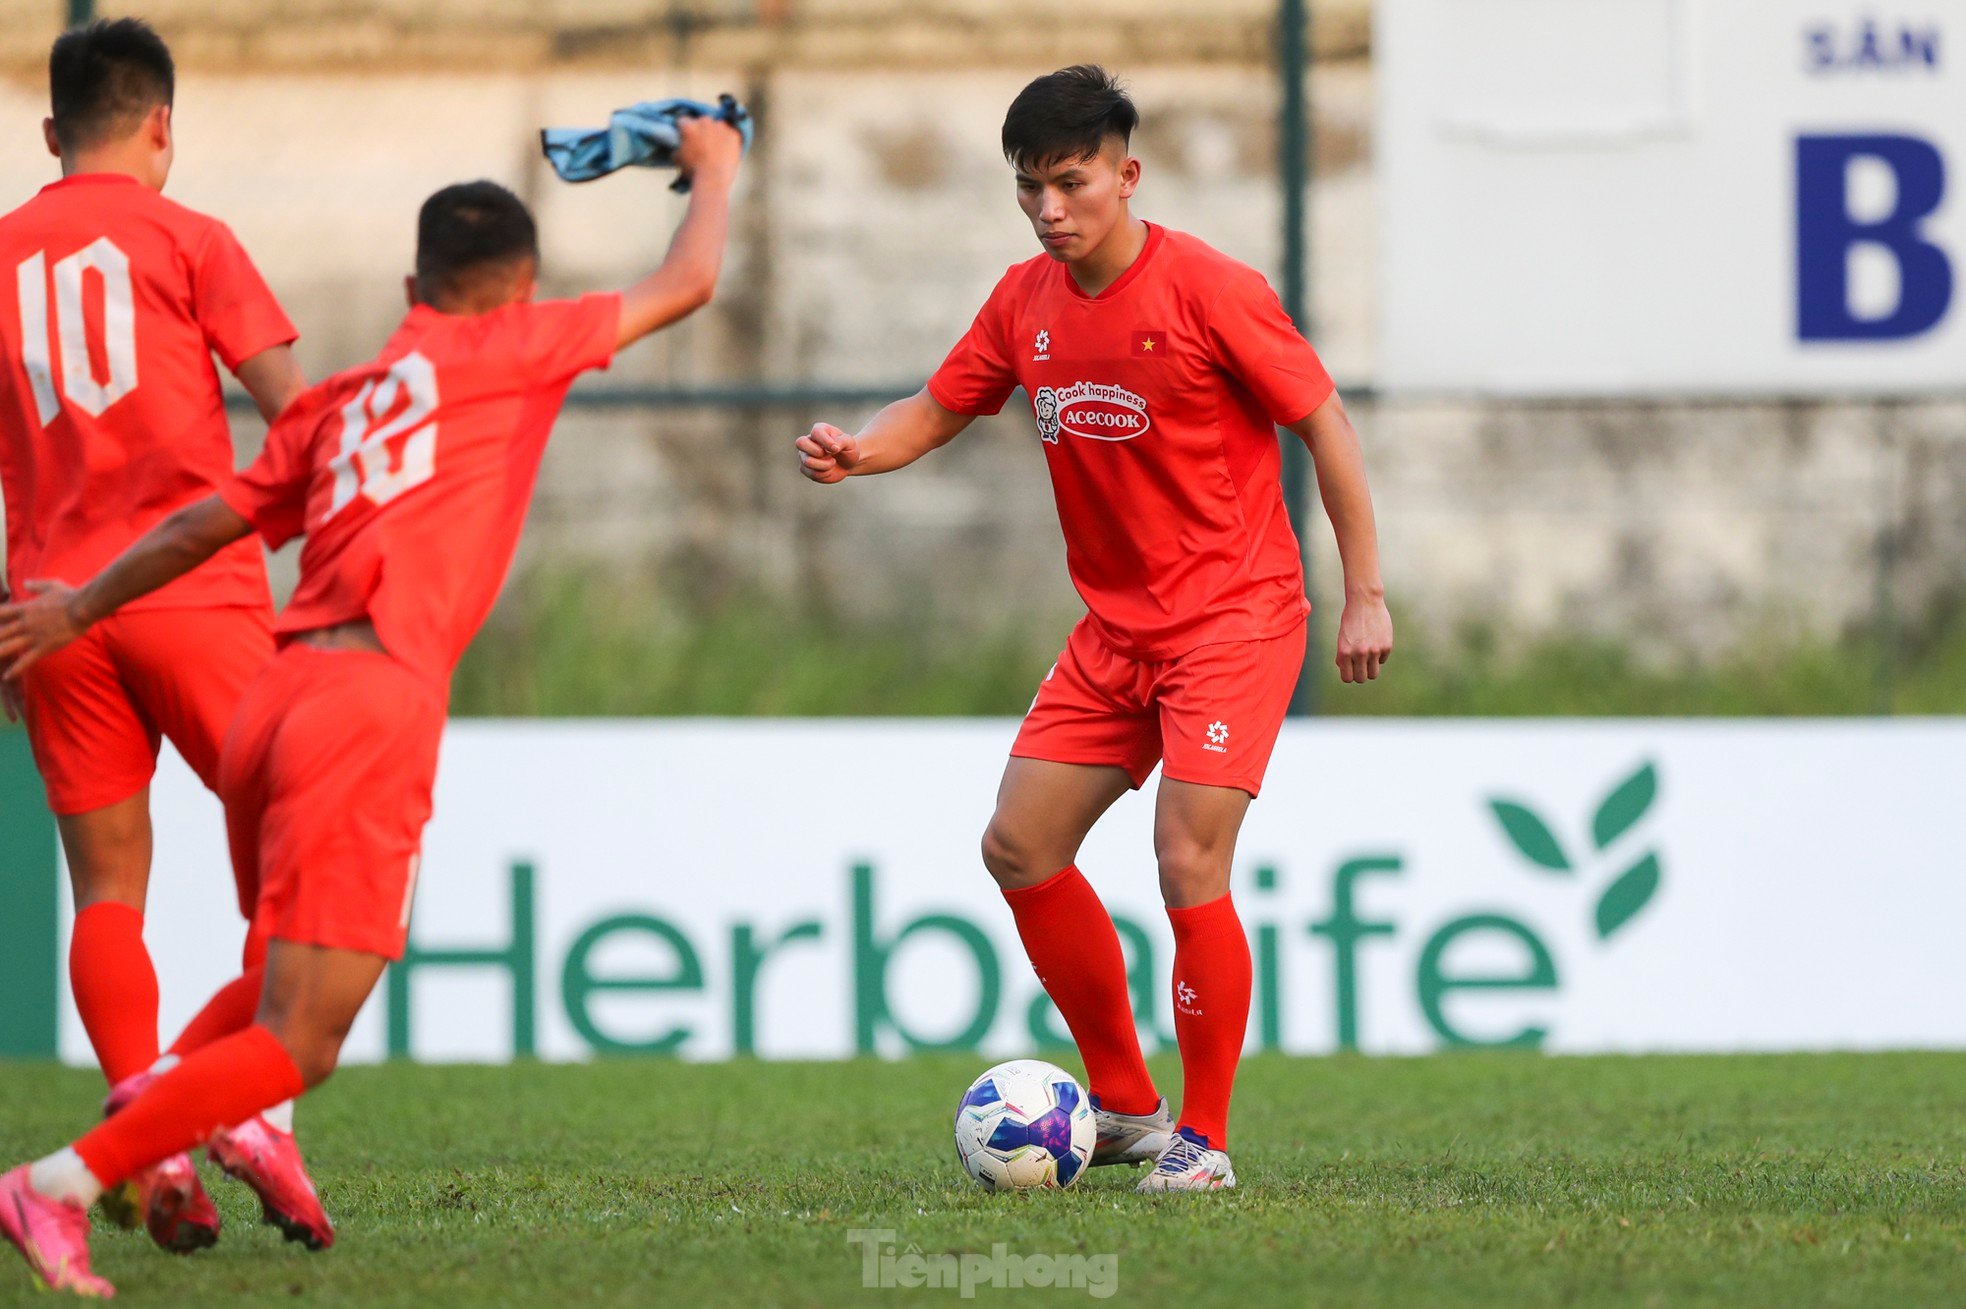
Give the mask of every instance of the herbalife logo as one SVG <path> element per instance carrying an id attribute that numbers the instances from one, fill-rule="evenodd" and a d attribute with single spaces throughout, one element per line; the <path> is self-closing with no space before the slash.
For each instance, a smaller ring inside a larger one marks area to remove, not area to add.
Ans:
<path id="1" fill-rule="evenodd" d="M 802 900 L 747 908 L 722 921 L 689 914 L 692 899 L 607 901 L 605 911 L 567 913 L 588 880 L 573 864 L 542 875 L 530 862 L 513 862 L 508 873 L 509 931 L 433 946 L 416 939 L 387 977 L 385 1027 L 389 1054 L 421 1054 L 464 1017 L 457 1009 L 412 1004 L 425 976 L 490 973 L 494 1004 L 469 1016 L 503 1052 L 539 1054 L 541 1033 L 564 1030 L 554 1051 L 772 1055 L 790 1038 L 807 1054 L 814 1023 L 832 1025 L 839 1053 L 1069 1047 L 1069 1032 L 1031 972 L 1007 917 L 937 903 L 947 868 L 884 869 L 857 860 Z M 1662 782 L 1652 763 L 1636 761 L 1610 774 L 1577 814 L 1516 793 L 1464 792 L 1448 802 L 1479 823 L 1470 840 L 1466 826 L 1411 822 L 1381 833 L 1391 839 L 1285 869 L 1277 860 L 1258 862 L 1238 878 L 1237 906 L 1250 941 L 1255 992 L 1250 1019 L 1259 1050 L 1497 1046 L 1542 1047 L 1565 1020 L 1567 998 L 1597 970 L 1620 968 L 1613 945 L 1639 933 L 1661 890 L 1663 867 L 1655 815 Z M 1112 912 L 1127 958 L 1128 988 L 1144 1040 L 1165 1049 L 1175 1043 L 1171 1012 L 1198 1012 L 1198 988 L 1172 973 L 1157 910 Z M 542 903 L 549 885 L 564 899 L 550 931 Z"/>
<path id="2" fill-rule="evenodd" d="M 1597 865 L 1608 861 L 1617 870 L 1595 900 L 1594 921 L 1597 938 L 1607 940 L 1636 917 L 1657 892 L 1662 872 L 1658 854 L 1649 848 L 1639 854 L 1613 858 L 1621 839 L 1649 810 L 1657 796 L 1657 774 L 1648 762 L 1613 788 L 1598 805 L 1591 822 L 1589 868 L 1581 870 L 1547 822 L 1525 803 L 1496 797 L 1489 805 L 1515 848 L 1539 870 L 1568 877 L 1597 872 Z"/>
<path id="3" fill-rule="evenodd" d="M 1420 944 L 1412 965 L 1412 1003 L 1437 1041 L 1446 1046 L 1543 1046 L 1567 975 L 1580 961 L 1558 968 L 1563 941 L 1576 939 L 1574 930 L 1553 930 L 1518 904 L 1509 908 L 1468 908 L 1433 926 L 1418 923 Z M 1646 762 L 1607 790 L 1590 815 L 1588 840 L 1559 838 L 1556 825 L 1519 798 L 1490 797 L 1486 808 L 1500 824 L 1500 837 L 1540 875 L 1560 877 L 1589 888 L 1594 940 L 1604 942 L 1630 925 L 1654 898 L 1661 881 L 1661 858 L 1641 837 L 1641 821 L 1653 807 L 1659 788 L 1656 768 Z M 1334 872 L 1329 915 L 1308 925 L 1310 933 L 1329 939 L 1334 962 L 1335 1034 L 1341 1050 L 1375 1044 L 1364 1015 L 1397 1012 L 1368 977 L 1386 972 L 1369 966 L 1374 958 L 1387 963 L 1388 948 L 1413 938 L 1412 910 L 1372 917 L 1359 908 L 1367 884 L 1392 891 L 1409 873 L 1407 856 L 1390 852 L 1346 860 Z M 1464 870 L 1430 861 L 1426 871 L 1435 884 L 1458 883 Z M 1283 1024 L 1263 1015 L 1275 1034 Z M 1259 956 L 1259 980 L 1267 965 Z"/>

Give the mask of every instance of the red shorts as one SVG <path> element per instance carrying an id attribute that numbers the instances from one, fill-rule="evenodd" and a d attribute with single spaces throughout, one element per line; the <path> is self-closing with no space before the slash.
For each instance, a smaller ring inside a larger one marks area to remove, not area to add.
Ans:
<path id="1" fill-rule="evenodd" d="M 219 774 L 230 848 L 241 897 L 258 933 L 282 940 L 399 958 L 404 948 L 423 829 L 432 811 L 432 791 L 446 709 L 443 692 L 390 656 L 362 651 L 326 651 L 295 642 L 284 647 L 246 694 L 225 747 Z"/>
<path id="2" fill-rule="evenodd" d="M 1010 752 L 1015 756 L 1063 763 L 1120 766 L 1138 788 L 1164 758 L 1164 777 L 1195 784 L 1232 787 L 1257 795 L 1302 666 L 1306 643 L 1306 625 L 1276 638 L 1206 644 L 1169 660 L 1132 660 L 1109 650 L 1082 619 L 1039 691 Z"/>
<path id="3" fill-rule="evenodd" d="M 120 802 L 140 793 L 153 778 L 161 738 L 168 738 L 207 786 L 216 789 L 219 754 L 234 712 L 244 692 L 273 655 L 271 610 L 257 605 L 214 608 L 156 609 L 113 615 L 94 625 L 82 638 L 31 667 L 23 678 L 26 727 L 51 808 L 57 815 L 76 815 Z"/>

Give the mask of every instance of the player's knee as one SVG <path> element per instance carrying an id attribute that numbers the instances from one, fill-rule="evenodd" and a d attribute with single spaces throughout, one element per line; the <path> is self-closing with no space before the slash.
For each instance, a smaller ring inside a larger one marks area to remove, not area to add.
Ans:
<path id="1" fill-rule="evenodd" d="M 1175 840 L 1163 843 L 1158 851 L 1159 881 L 1164 902 L 1174 907 L 1187 907 L 1208 902 L 1228 893 L 1230 866 L 1228 854 L 1198 842 Z"/>
<path id="2" fill-rule="evenodd" d="M 985 829 L 981 841 L 981 858 L 988 872 L 1001 884 L 1006 884 L 1014 879 L 1018 868 L 1017 848 L 995 819 Z"/>
<path id="3" fill-rule="evenodd" d="M 151 839 L 147 812 L 139 803 L 127 802 L 109 808 L 58 820 L 77 911 L 100 902 L 124 903 L 141 911 L 145 905 L 151 858 Z"/>
<path id="4" fill-rule="evenodd" d="M 1011 889 L 1034 884 L 1058 869 L 1043 869 L 1030 844 L 1020 838 L 1016 832 L 1000 818 L 993 818 L 981 839 L 982 858 L 986 868 L 1002 888 Z"/>

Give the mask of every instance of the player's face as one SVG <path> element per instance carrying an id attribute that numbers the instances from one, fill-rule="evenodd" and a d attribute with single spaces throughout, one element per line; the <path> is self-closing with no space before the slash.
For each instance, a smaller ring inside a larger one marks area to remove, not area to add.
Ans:
<path id="1" fill-rule="evenodd" d="M 1096 251 L 1126 215 L 1126 203 L 1135 190 L 1140 176 L 1139 161 L 1127 155 L 1123 145 L 1115 136 L 1098 154 L 1086 159 L 1064 159 L 1017 169 L 1016 182 L 1019 204 L 1050 257 L 1069 264 Z"/>

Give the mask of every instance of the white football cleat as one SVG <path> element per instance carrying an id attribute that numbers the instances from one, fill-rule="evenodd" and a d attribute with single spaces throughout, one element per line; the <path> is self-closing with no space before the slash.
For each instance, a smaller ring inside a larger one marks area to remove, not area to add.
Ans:
<path id="1" fill-rule="evenodd" d="M 1102 1108 L 1095 1097 L 1090 1101 L 1094 1110 L 1097 1138 L 1091 1161 L 1092 1166 L 1151 1163 L 1157 1160 L 1168 1147 L 1173 1137 L 1175 1122 L 1166 1099 L 1162 1098 L 1153 1112 L 1147 1115 L 1127 1115 Z"/>
<path id="2" fill-rule="evenodd" d="M 1140 1182 L 1136 1189 L 1141 1192 L 1188 1191 L 1210 1191 L 1235 1188 L 1236 1180 L 1231 1161 L 1225 1152 L 1209 1147 L 1206 1138 L 1188 1128 L 1178 1128 L 1172 1142 L 1161 1156 L 1153 1171 Z"/>

